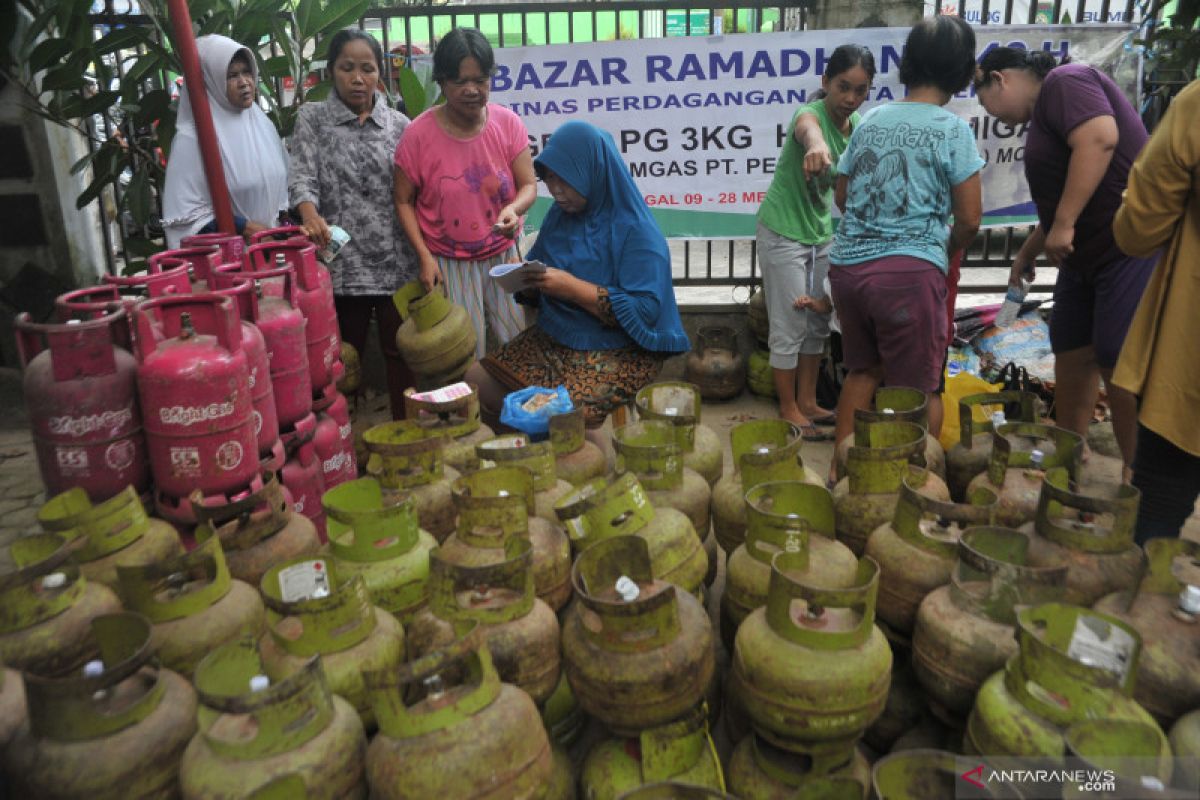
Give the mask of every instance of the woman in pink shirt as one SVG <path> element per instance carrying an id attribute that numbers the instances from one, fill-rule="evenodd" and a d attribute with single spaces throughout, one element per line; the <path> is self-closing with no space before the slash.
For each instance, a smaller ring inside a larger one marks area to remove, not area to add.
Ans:
<path id="1" fill-rule="evenodd" d="M 485 315 L 499 344 L 505 344 L 524 328 L 524 312 L 488 275 L 492 266 L 518 260 L 515 242 L 522 216 L 536 199 L 536 181 L 526 127 L 512 111 L 488 102 L 494 58 L 491 46 L 477 29 L 454 28 L 438 44 L 433 55 L 433 74 L 447 102 L 426 110 L 407 127 L 395 153 L 394 201 L 398 217 L 419 258 L 419 277 L 427 291 L 442 282 L 451 300 L 465 306 L 477 329 L 476 358 L 485 355 Z"/>

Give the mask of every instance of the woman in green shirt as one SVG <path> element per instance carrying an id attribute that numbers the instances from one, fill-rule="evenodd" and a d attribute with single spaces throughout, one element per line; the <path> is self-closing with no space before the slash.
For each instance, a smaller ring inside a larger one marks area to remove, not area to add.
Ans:
<path id="1" fill-rule="evenodd" d="M 768 345 L 780 407 L 780 416 L 800 426 L 806 440 L 822 440 L 830 437 L 817 431 L 816 424 L 833 424 L 833 413 L 816 405 L 816 385 L 819 366 L 829 334 L 829 316 L 825 285 L 829 265 L 828 252 L 833 237 L 832 192 L 836 163 L 860 117 L 856 111 L 866 99 L 876 70 L 873 54 L 863 46 L 848 44 L 837 47 L 828 61 L 817 98 L 796 111 L 770 187 L 759 211 L 756 237 L 770 324 Z"/>

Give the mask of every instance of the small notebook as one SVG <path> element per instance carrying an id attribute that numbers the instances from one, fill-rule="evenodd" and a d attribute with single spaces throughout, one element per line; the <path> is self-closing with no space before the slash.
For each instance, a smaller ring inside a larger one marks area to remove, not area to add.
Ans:
<path id="1" fill-rule="evenodd" d="M 491 277 L 496 280 L 506 292 L 513 293 L 526 288 L 526 279 L 530 274 L 544 272 L 548 267 L 540 261 L 527 261 L 522 263 L 515 263 L 501 264 L 491 268 L 490 273 Z"/>

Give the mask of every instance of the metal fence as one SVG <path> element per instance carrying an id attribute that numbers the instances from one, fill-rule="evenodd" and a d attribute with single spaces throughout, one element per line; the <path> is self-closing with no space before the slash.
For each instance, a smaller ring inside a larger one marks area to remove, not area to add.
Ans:
<path id="1" fill-rule="evenodd" d="M 772 3 L 761 0 L 692 0 L 675 8 L 654 0 L 613 0 L 609 2 L 569 2 L 406 6 L 370 9 L 358 26 L 375 35 L 392 58 L 385 59 L 385 81 L 394 87 L 393 67 L 408 54 L 426 51 L 443 33 L 458 24 L 480 28 L 498 47 L 599 41 L 618 38 L 656 38 L 668 35 L 698 35 L 808 29 L 812 14 L 805 5 Z M 672 240 L 676 287 L 693 288 L 753 286 L 759 282 L 754 239 Z M 1005 292 L 1008 267 L 1030 229 L 1008 227 L 982 230 L 963 258 L 962 294 L 992 294 Z M 1002 13 L 995 15 L 992 0 L 982 0 L 976 25 L 1036 23 L 1039 12 L 1057 20 L 1074 9 L 1073 19 L 1085 19 L 1086 0 L 1054 0 L 1052 5 L 1031 0 L 1024 19 L 1014 19 L 1014 0 L 1004 0 Z M 92 16 L 97 34 L 115 24 L 149 24 L 145 16 L 118 13 Z M 113 233 L 100 210 L 110 271 L 116 270 Z M 966 15 L 965 5 L 930 0 L 930 10 Z M 1122 8 L 1122 0 L 1103 0 L 1099 17 L 1108 20 L 1111 7 Z M 1124 19 L 1134 19 L 1135 0 L 1123 0 Z M 117 69 L 122 76 L 132 54 L 119 54 Z M 101 122 L 104 137 L 112 134 L 107 116 Z M 154 78 L 165 86 L 172 76 L 164 74 Z M 123 240 L 127 232 L 124 226 L 117 226 Z"/>

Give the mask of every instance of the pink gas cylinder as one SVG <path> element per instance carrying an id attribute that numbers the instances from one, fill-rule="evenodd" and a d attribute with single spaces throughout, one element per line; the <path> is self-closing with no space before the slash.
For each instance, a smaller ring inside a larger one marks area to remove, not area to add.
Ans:
<path id="1" fill-rule="evenodd" d="M 280 473 L 280 480 L 290 496 L 294 511 L 306 517 L 313 522 L 323 543 L 327 542 L 325 515 L 321 499 L 326 488 L 323 479 L 321 462 L 317 456 L 314 444 L 316 422 L 313 416 L 299 423 L 294 446 L 287 447 L 290 454 Z"/>
<path id="2" fill-rule="evenodd" d="M 240 263 L 244 261 L 245 247 L 245 241 L 242 235 L 226 233 L 209 233 L 205 234 L 197 234 L 183 238 L 180 243 L 182 248 L 203 247 L 217 247 L 220 251 L 217 259 L 219 263 Z"/>
<path id="3" fill-rule="evenodd" d="M 299 306 L 307 321 L 306 342 L 313 391 L 318 394 L 327 386 L 335 382 L 343 372 L 340 360 L 340 339 L 331 278 L 327 269 L 318 263 L 314 244 L 304 237 L 302 228 L 279 228 L 272 231 L 293 236 L 282 242 L 263 241 L 252 245 L 247 252 L 248 270 L 257 271 L 274 266 L 290 265 L 294 269 L 297 280 Z"/>
<path id="4" fill-rule="evenodd" d="M 150 256 L 147 262 L 147 270 L 152 273 L 160 270 L 160 265 L 170 261 L 181 261 L 187 264 L 190 270 L 190 278 L 196 291 L 205 291 L 210 285 L 211 272 L 220 264 L 225 263 L 222 250 L 214 246 L 193 246 L 164 251 Z"/>
<path id="5" fill-rule="evenodd" d="M 124 296 L 143 298 L 168 294 L 187 294 L 192 292 L 192 282 L 191 278 L 192 264 L 187 258 L 160 258 L 153 267 L 144 273 L 130 276 L 104 275 L 102 279 L 104 284 L 117 287 Z"/>
<path id="6" fill-rule="evenodd" d="M 280 432 L 289 430 L 300 420 L 311 413 L 312 393 L 305 341 L 306 320 L 297 305 L 294 271 L 289 266 L 257 272 L 238 271 L 231 263 L 215 269 L 212 276 L 217 289 L 228 289 L 243 281 L 252 281 L 258 307 L 256 323 L 264 338 L 269 358 L 271 380 Z"/>
<path id="7" fill-rule="evenodd" d="M 27 313 L 17 315 L 15 329 L 19 356 L 24 370 L 23 386 L 41 475 L 49 497 L 82 486 L 95 504 L 110 499 L 132 484 L 140 494 L 148 488 L 150 480 L 136 382 L 137 362 L 133 353 L 126 308 L 113 305 L 107 313 L 84 320 L 70 320 L 61 324 L 35 324 Z"/>
<path id="8" fill-rule="evenodd" d="M 142 298 L 138 296 L 123 295 L 119 287 L 105 284 L 95 286 L 78 289 L 59 295 L 55 300 L 55 309 L 57 320 L 64 323 L 74 319 L 96 319 L 111 313 L 118 307 L 124 308 L 126 312 L 126 322 L 129 332 L 127 340 L 130 344 L 130 353 L 135 352 L 132 344 L 136 338 L 133 328 L 133 310 Z"/>
<path id="9" fill-rule="evenodd" d="M 146 416 L 146 436 L 151 469 L 158 492 L 172 498 L 187 498 L 196 490 L 206 496 L 224 495 L 245 489 L 259 473 L 247 355 L 242 347 L 240 326 L 233 299 L 213 294 L 202 294 L 162 297 L 146 301 L 136 311 L 138 338 L 138 391 Z M 164 339 L 156 343 L 149 331 L 154 315 L 161 321 Z"/>
<path id="10" fill-rule="evenodd" d="M 344 482 L 358 478 L 352 428 L 346 398 L 331 384 L 314 404 L 317 422 L 313 442 L 315 451 L 321 463 L 323 479 L 326 491 Z"/>

